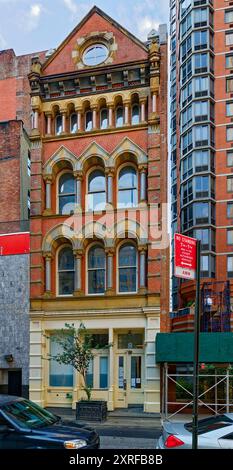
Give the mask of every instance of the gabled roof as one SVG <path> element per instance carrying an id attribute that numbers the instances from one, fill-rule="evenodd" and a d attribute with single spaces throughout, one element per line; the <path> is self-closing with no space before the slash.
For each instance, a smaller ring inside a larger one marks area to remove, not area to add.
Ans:
<path id="1" fill-rule="evenodd" d="M 142 49 L 146 52 L 148 52 L 147 46 L 135 36 L 122 26 L 115 20 L 109 16 L 97 6 L 94 6 L 83 18 L 78 24 L 64 40 L 58 47 L 54 52 L 44 63 L 42 67 L 43 71 L 53 60 L 61 51 L 70 40 L 79 30 L 87 21 L 94 13 L 96 13 L 103 17 L 107 21 L 129 38 Z"/>

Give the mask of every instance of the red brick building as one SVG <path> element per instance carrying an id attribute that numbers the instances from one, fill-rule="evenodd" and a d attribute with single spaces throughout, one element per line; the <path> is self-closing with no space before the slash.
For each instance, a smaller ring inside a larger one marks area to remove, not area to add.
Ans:
<path id="1" fill-rule="evenodd" d="M 0 115 L 0 177 L 1 181 L 0 194 L 0 233 L 12 232 L 29 229 L 30 189 L 30 141 L 28 136 L 31 130 L 31 110 L 30 85 L 28 81 L 28 73 L 30 73 L 32 54 L 25 55 L 17 57 L 12 49 L 0 51 L 0 94 L 1 98 Z M 39 53 L 40 58 L 44 57 L 44 53 Z"/>
<path id="2" fill-rule="evenodd" d="M 169 263 L 166 239 L 166 222 L 162 222 L 162 206 L 167 200 L 167 35 L 163 25 L 144 44 L 95 6 L 88 14 L 44 63 L 34 56 L 30 75 L 33 116 L 33 127 L 31 138 L 32 181 L 31 188 L 31 324 L 30 391 L 32 399 L 43 405 L 71 407 L 83 394 L 81 379 L 71 369 L 43 359 L 47 352 L 55 352 L 52 334 L 66 323 L 72 323 L 79 327 L 81 320 L 99 343 L 113 345 L 108 351 L 102 349 L 95 355 L 88 372 L 88 380 L 93 389 L 93 397 L 107 399 L 109 409 L 139 404 L 147 411 L 158 411 L 160 406 L 159 370 L 155 365 L 154 339 L 162 321 L 165 330 L 168 310 Z M 146 233 L 148 206 L 155 204 L 149 235 Z M 161 235 L 162 224 L 164 233 L 162 249 L 158 241 Z"/>

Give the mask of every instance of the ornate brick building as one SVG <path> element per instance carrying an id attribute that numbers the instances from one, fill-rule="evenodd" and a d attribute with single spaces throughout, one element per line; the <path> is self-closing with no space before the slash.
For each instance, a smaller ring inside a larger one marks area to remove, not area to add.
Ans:
<path id="1" fill-rule="evenodd" d="M 93 397 L 107 399 L 109 410 L 137 404 L 144 406 L 144 411 L 160 411 L 160 373 L 155 364 L 155 337 L 164 318 L 164 331 L 168 311 L 169 261 L 165 235 L 162 247 L 158 240 L 162 227 L 166 236 L 166 222 L 162 220 L 162 206 L 167 200 L 167 41 L 166 27 L 162 26 L 143 43 L 95 6 L 56 50 L 42 63 L 34 56 L 30 75 L 33 127 L 31 138 L 32 181 L 31 192 L 31 307 L 30 392 L 32 400 L 47 406 L 71 406 L 83 395 L 82 384 L 70 367 L 47 361 L 46 353 L 55 351 L 56 345 L 52 340 L 53 331 L 63 328 L 66 322 L 78 326 L 82 321 L 88 330 L 93 333 L 98 344 L 112 344 L 108 351 L 98 350 L 88 370 L 88 381 L 93 387 Z M 148 232 L 148 209 L 152 207 L 150 228 Z"/>

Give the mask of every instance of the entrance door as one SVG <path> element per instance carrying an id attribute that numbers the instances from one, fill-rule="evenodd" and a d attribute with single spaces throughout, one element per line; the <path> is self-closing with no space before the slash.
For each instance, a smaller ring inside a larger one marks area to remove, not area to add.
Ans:
<path id="1" fill-rule="evenodd" d="M 11 370 L 12 371 L 8 371 L 8 394 L 10 395 L 21 396 L 22 392 L 22 371 L 20 370 L 15 371 Z"/>
<path id="2" fill-rule="evenodd" d="M 142 368 L 143 354 L 134 353 L 130 351 L 119 354 L 116 355 L 116 365 L 115 372 L 116 370 L 115 381 L 115 406 L 119 408 L 126 408 L 130 405 L 139 405 L 143 404 L 144 400 L 144 390 L 142 376 Z"/>

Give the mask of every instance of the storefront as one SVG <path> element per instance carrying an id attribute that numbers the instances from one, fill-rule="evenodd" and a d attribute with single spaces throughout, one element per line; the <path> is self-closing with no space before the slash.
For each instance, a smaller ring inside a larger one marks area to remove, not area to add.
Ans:
<path id="1" fill-rule="evenodd" d="M 148 318 L 142 315 L 135 318 L 112 318 L 100 319 L 82 318 L 87 330 L 94 338 L 93 350 L 94 356 L 90 363 L 87 375 L 87 381 L 92 390 L 92 398 L 106 400 L 108 404 L 108 411 L 117 408 L 127 408 L 131 406 L 136 406 L 149 412 L 159 412 L 160 406 L 160 370 L 155 364 L 155 337 L 159 328 L 159 316 Z M 64 323 L 58 320 L 48 320 L 41 322 L 31 321 L 31 399 L 44 406 L 57 407 L 75 407 L 77 401 L 85 396 L 83 389 L 82 377 L 69 365 L 63 365 L 48 359 L 48 354 L 55 355 L 58 351 L 59 345 L 53 341 L 53 333 L 64 327 Z M 80 323 L 72 321 L 77 328 Z M 105 329 L 99 327 L 105 323 Z"/>

